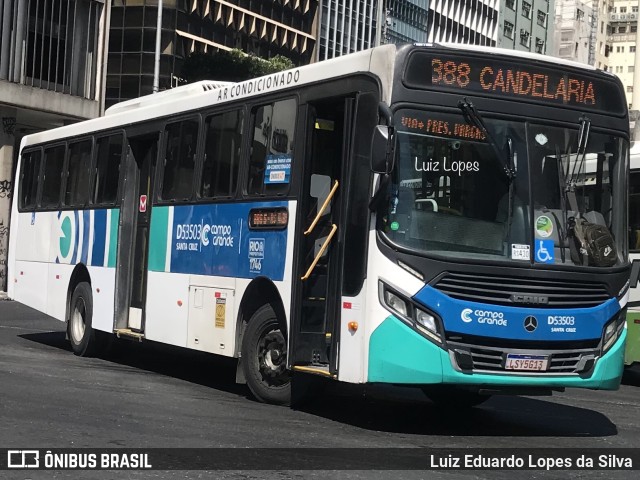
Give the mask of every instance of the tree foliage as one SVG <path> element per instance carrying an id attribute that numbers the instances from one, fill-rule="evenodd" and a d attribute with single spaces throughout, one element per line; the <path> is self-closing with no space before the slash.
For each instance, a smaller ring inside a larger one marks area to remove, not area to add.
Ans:
<path id="1" fill-rule="evenodd" d="M 212 80 L 238 82 L 292 68 L 295 66 L 289 58 L 279 55 L 267 60 L 254 56 L 244 54 L 241 50 L 236 49 L 229 51 L 220 51 L 212 53 L 204 53 L 194 52 L 186 58 L 182 68 L 181 77 L 190 83 L 202 80 Z"/>

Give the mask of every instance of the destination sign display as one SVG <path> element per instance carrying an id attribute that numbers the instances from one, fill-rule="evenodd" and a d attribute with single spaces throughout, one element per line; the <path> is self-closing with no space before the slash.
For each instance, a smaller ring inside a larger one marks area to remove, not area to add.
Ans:
<path id="1" fill-rule="evenodd" d="M 618 115 L 626 113 L 626 100 L 612 80 L 571 70 L 564 70 L 560 64 L 555 67 L 525 63 L 519 58 L 510 63 L 498 58 L 465 56 L 464 58 L 449 54 L 435 54 L 424 52 L 414 52 L 409 58 L 409 62 L 405 74 L 404 81 L 407 86 L 424 89 L 453 89 L 496 96 L 504 96 L 530 101 L 545 102 L 596 110 Z"/>

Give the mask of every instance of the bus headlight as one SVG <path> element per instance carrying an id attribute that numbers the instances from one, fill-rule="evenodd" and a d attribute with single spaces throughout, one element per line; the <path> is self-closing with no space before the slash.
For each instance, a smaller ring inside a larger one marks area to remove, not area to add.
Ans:
<path id="1" fill-rule="evenodd" d="M 411 300 L 396 290 L 392 290 L 389 286 L 382 282 L 379 282 L 380 301 L 388 310 L 415 330 L 424 336 L 442 346 L 442 337 L 439 327 L 439 321 L 435 314 L 429 312 L 423 307 L 416 304 Z"/>
<path id="2" fill-rule="evenodd" d="M 402 316 L 407 317 L 408 311 L 407 307 L 407 303 L 399 296 L 388 290 L 385 290 L 384 295 L 385 303 L 395 312 Z"/>
<path id="3" fill-rule="evenodd" d="M 417 308 L 416 309 L 416 318 L 417 326 L 421 326 L 433 333 L 437 333 L 435 317 Z"/>
<path id="4" fill-rule="evenodd" d="M 604 353 L 613 346 L 622 333 L 623 330 L 626 323 L 626 310 L 621 310 L 616 317 L 615 317 L 609 322 L 608 322 L 604 328 L 602 343 L 603 345 L 603 353 Z"/>

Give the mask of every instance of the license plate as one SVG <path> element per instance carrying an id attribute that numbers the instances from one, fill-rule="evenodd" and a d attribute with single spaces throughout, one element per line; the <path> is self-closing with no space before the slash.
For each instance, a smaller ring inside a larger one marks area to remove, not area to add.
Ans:
<path id="1" fill-rule="evenodd" d="M 548 364 L 548 356 L 538 355 L 507 354 L 507 357 L 505 367 L 506 370 L 533 371 L 546 371 Z"/>

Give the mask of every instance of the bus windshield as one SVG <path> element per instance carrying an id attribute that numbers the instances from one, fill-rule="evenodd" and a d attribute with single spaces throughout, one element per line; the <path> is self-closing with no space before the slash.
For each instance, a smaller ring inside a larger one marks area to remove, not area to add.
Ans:
<path id="1" fill-rule="evenodd" d="M 467 123 L 461 114 L 440 114 L 415 110 L 405 110 L 398 113 L 395 167 L 391 177 L 389 199 L 379 223 L 380 228 L 392 242 L 420 254 L 460 258 L 542 263 L 563 263 L 572 265 L 567 224 L 576 214 L 564 199 L 565 186 L 572 181 L 581 216 L 608 229 L 614 237 L 621 236 L 624 208 L 614 209 L 618 190 L 624 193 L 624 147 L 620 138 L 591 132 L 586 151 L 578 157 L 576 152 L 579 123 L 571 129 L 486 118 L 484 123 L 488 137 L 478 128 Z M 620 239 L 617 246 L 620 258 L 625 247 Z M 543 248 L 543 261 L 536 257 L 536 250 Z M 564 170 L 559 170 L 556 158 L 561 158 Z"/>

